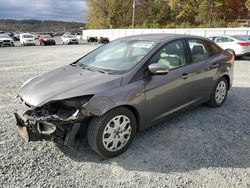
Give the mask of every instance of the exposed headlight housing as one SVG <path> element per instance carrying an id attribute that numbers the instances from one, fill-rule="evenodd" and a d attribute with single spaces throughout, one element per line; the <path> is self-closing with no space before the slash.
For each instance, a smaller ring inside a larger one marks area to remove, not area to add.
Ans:
<path id="1" fill-rule="evenodd" d="M 40 117 L 47 116 L 51 116 L 65 120 L 71 117 L 71 116 L 75 116 L 75 118 L 78 114 L 83 105 L 87 103 L 93 96 L 94 95 L 87 95 L 85 96 L 75 97 L 58 101 L 53 101 L 46 104 L 41 107 L 38 107 L 35 111 L 36 115 Z"/>

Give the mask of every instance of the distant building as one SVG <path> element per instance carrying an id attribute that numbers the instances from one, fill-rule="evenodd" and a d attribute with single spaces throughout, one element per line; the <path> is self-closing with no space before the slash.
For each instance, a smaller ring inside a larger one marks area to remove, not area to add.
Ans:
<path id="1" fill-rule="evenodd" d="M 234 20 L 239 23 L 241 27 L 250 27 L 250 19 L 236 19 L 238 20 Z"/>

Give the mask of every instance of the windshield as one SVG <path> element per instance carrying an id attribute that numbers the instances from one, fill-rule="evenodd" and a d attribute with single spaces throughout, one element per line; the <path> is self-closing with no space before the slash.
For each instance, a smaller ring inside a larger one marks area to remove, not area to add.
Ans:
<path id="1" fill-rule="evenodd" d="M 7 35 L 0 35 L 0 38 L 11 38 Z"/>
<path id="2" fill-rule="evenodd" d="M 23 35 L 23 38 L 35 38 L 31 35 Z"/>
<path id="3" fill-rule="evenodd" d="M 111 73 L 123 73 L 129 70 L 135 66 L 157 43 L 153 41 L 137 40 L 117 40 L 101 47 L 94 51 L 89 54 L 78 61 L 78 65 L 84 68 Z"/>
<path id="4" fill-rule="evenodd" d="M 244 41 L 248 41 L 250 38 L 249 36 L 245 35 L 236 35 L 232 36 L 232 37 L 238 40 Z"/>

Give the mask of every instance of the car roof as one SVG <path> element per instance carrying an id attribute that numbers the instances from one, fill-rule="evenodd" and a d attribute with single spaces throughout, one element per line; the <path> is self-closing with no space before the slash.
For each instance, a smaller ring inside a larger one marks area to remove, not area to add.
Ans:
<path id="1" fill-rule="evenodd" d="M 193 38 L 206 39 L 203 37 L 193 35 L 181 34 L 143 34 L 141 35 L 137 35 L 129 36 L 121 38 L 121 39 L 132 40 L 138 39 L 139 40 L 147 40 L 158 41 L 158 42 L 169 39 L 176 39 L 189 38 Z"/>

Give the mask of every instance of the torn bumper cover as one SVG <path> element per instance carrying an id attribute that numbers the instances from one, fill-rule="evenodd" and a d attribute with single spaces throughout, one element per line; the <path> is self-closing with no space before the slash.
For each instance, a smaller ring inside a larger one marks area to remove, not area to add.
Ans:
<path id="1" fill-rule="evenodd" d="M 58 101 L 48 104 L 47 104 L 42 107 L 34 107 L 28 104 L 19 97 L 17 97 L 15 101 L 15 108 L 14 112 L 16 120 L 18 130 L 20 134 L 27 142 L 32 141 L 37 141 L 45 139 L 46 140 L 51 140 L 57 142 L 62 142 L 66 145 L 72 145 L 75 139 L 75 137 L 83 121 L 88 116 L 84 116 L 79 109 L 68 101 Z M 67 107 L 67 103 L 69 104 Z"/>

